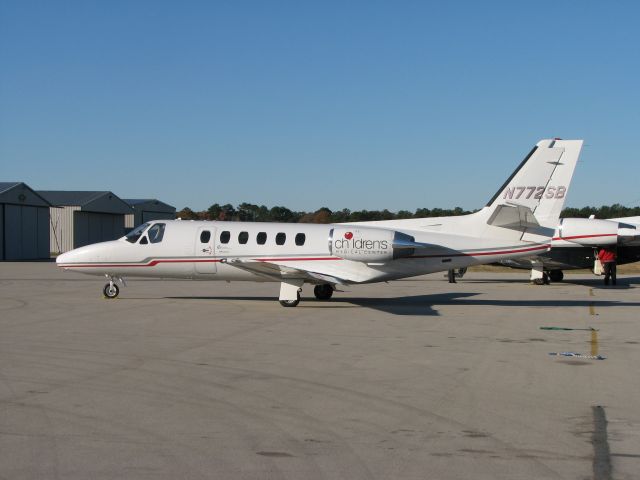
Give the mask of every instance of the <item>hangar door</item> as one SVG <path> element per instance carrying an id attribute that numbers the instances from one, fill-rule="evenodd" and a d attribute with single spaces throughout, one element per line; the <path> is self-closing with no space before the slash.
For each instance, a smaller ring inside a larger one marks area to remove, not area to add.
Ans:
<path id="1" fill-rule="evenodd" d="M 45 207 L 40 207 L 5 204 L 3 217 L 4 243 L 4 260 L 23 260 L 44 259 L 49 257 L 49 209 Z"/>
<path id="2" fill-rule="evenodd" d="M 105 241 L 114 240 L 124 235 L 124 215 L 120 214 L 115 214 L 75 211 L 74 214 L 74 248 L 94 243 Z"/>

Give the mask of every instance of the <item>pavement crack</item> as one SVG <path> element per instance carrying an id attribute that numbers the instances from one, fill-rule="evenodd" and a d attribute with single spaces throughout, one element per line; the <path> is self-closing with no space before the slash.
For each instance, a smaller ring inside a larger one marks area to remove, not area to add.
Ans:
<path id="1" fill-rule="evenodd" d="M 612 480 L 612 472 L 611 455 L 608 440 L 607 425 L 607 421 L 604 407 L 600 406 L 592 406 L 593 422 L 592 444 L 594 453 L 593 458 L 593 480 Z"/>

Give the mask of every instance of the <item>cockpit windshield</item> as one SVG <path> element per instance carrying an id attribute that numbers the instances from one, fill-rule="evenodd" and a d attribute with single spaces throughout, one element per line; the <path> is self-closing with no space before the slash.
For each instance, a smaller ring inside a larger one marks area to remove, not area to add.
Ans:
<path id="1" fill-rule="evenodd" d="M 145 223 L 140 225 L 130 232 L 125 236 L 126 240 L 131 243 L 136 243 L 145 230 L 149 227 L 149 223 Z"/>
<path id="2" fill-rule="evenodd" d="M 147 234 L 151 243 L 160 243 L 162 240 L 164 235 L 165 225 L 164 223 L 156 223 L 148 230 Z"/>

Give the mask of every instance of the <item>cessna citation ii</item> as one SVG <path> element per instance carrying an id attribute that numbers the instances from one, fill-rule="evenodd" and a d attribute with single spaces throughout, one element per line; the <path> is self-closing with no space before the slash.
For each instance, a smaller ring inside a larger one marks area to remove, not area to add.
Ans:
<path id="1" fill-rule="evenodd" d="M 116 298 L 125 277 L 151 277 L 235 281 L 268 281 L 280 283 L 279 302 L 286 307 L 298 306 L 302 286 L 306 283 L 313 284 L 315 297 L 320 300 L 329 300 L 337 286 L 386 281 L 542 253 L 549 249 L 582 146 L 582 140 L 551 139 L 539 141 L 514 172 L 484 208 L 472 214 L 462 216 L 335 224 L 302 224 L 200 221 L 156 221 L 143 224 L 121 239 L 80 247 L 57 257 L 57 265 L 63 269 L 108 277 L 103 291 L 106 298 Z"/>
<path id="2" fill-rule="evenodd" d="M 518 269 L 531 269 L 531 281 L 537 284 L 562 281 L 564 277 L 563 270 L 580 269 L 591 269 L 595 271 L 595 262 L 598 249 L 602 247 L 616 247 L 618 265 L 640 261 L 640 216 L 609 219 L 581 218 L 567 218 L 561 219 L 551 243 L 551 250 L 536 256 L 500 260 L 500 264 Z"/>

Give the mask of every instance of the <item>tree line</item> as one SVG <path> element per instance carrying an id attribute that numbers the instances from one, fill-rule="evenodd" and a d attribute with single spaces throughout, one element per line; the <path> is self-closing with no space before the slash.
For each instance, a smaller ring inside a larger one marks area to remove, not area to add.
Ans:
<path id="1" fill-rule="evenodd" d="M 382 210 L 360 210 L 352 211 L 348 209 L 333 211 L 328 208 L 323 207 L 313 212 L 294 211 L 282 206 L 276 206 L 269 208 L 264 205 L 256 205 L 248 203 L 242 203 L 236 206 L 229 204 L 222 205 L 215 203 L 206 210 L 196 211 L 186 207 L 176 213 L 177 218 L 185 220 L 255 221 L 260 222 L 311 223 L 334 223 L 385 220 L 448 216 L 454 216 L 468 214 L 474 212 L 457 207 L 452 209 L 432 208 L 418 208 L 413 212 L 406 210 L 392 212 L 386 209 Z M 610 206 L 574 208 L 564 208 L 561 217 L 587 218 L 591 215 L 601 219 L 632 216 L 640 216 L 640 207 L 628 207 L 618 204 L 614 204 Z"/>

